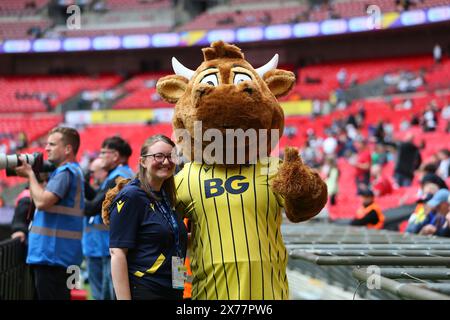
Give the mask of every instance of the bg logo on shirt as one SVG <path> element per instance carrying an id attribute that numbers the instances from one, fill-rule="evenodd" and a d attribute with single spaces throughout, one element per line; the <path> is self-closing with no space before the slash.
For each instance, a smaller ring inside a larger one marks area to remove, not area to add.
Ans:
<path id="1" fill-rule="evenodd" d="M 225 180 L 225 184 L 222 179 L 218 178 L 208 179 L 204 181 L 204 185 L 206 198 L 214 197 L 222 195 L 225 191 L 225 189 L 228 193 L 235 194 L 240 194 L 246 191 L 249 187 L 249 182 L 237 182 L 247 179 L 241 175 L 235 175 L 237 176 L 232 176 Z"/>

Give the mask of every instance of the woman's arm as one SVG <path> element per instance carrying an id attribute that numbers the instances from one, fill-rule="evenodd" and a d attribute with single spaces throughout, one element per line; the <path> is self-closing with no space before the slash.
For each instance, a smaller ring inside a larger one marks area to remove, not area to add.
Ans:
<path id="1" fill-rule="evenodd" d="M 124 248 L 110 248 L 111 260 L 111 270 L 113 283 L 116 295 L 118 300 L 131 300 L 131 294 L 129 282 L 127 260 L 127 255 L 128 249 Z"/>

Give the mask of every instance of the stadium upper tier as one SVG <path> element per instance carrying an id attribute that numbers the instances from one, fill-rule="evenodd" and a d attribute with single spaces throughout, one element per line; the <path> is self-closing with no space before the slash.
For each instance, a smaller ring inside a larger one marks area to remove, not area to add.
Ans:
<path id="1" fill-rule="evenodd" d="M 51 22 L 50 20 L 38 19 L 30 19 L 24 20 L 4 21 L 0 20 L 0 39 L 32 39 L 36 37 L 36 32 L 40 32 L 46 29 L 50 26 Z"/>
<path id="2" fill-rule="evenodd" d="M 0 92 L 0 113 L 11 112 L 41 112 L 50 111 L 60 103 L 65 101 L 69 98 L 74 96 L 84 90 L 104 90 L 116 85 L 121 81 L 121 77 L 117 75 L 103 75 L 98 77 L 78 76 L 36 76 L 22 77 L 18 76 L 12 77 L 0 77 L 0 86 L 2 89 Z"/>
<path id="3" fill-rule="evenodd" d="M 149 0 L 145 1 L 141 0 L 104 0 L 106 10 L 117 11 L 140 10 L 153 10 L 166 9 L 171 7 L 172 0 Z"/>
<path id="4" fill-rule="evenodd" d="M 350 1 L 335 1 L 329 6 L 323 5 L 310 8 L 308 6 L 296 4 L 292 1 L 276 1 L 274 2 L 262 1 L 233 0 L 231 5 L 216 7 L 198 16 L 194 19 L 179 28 L 180 31 L 203 29 L 232 28 L 237 28 L 245 26 L 257 26 L 288 23 L 293 23 L 315 21 L 320 21 L 328 19 L 348 18 L 367 15 L 367 8 L 369 4 L 378 6 L 382 13 L 393 12 L 397 10 L 394 0 L 375 0 L 368 2 L 364 0 Z M 449 0 L 427 0 L 412 7 L 411 9 L 420 9 L 449 4 Z"/>
<path id="5" fill-rule="evenodd" d="M 45 7 L 49 2 L 49 0 L 2 0 L 0 3 L 0 16 L 9 16 L 26 15 L 30 15 L 35 14 Z"/>
<path id="6" fill-rule="evenodd" d="M 233 0 L 220 5 L 214 6 L 199 15 L 189 18 L 190 15 L 185 12 L 183 22 L 176 20 L 176 10 L 170 0 L 103 0 L 104 5 L 100 7 L 96 5 L 103 2 L 90 2 L 82 9 L 82 28 L 70 30 L 63 25 L 53 25 L 53 21 L 48 18 L 47 10 L 48 0 L 2 0 L 0 4 L 0 39 L 16 39 L 43 38 L 115 35 L 148 34 L 178 31 L 225 29 L 282 24 L 292 24 L 302 22 L 315 22 L 332 19 L 349 18 L 368 15 L 367 10 L 369 3 L 365 0 L 342 1 L 334 1 L 329 5 L 311 6 L 295 1 L 277 1 Z M 372 0 L 369 5 L 377 5 L 383 14 L 400 10 L 395 6 L 395 0 Z M 422 9 L 450 4 L 450 0 L 425 0 L 413 5 L 410 9 Z M 150 18 L 142 19 L 148 14 Z"/>

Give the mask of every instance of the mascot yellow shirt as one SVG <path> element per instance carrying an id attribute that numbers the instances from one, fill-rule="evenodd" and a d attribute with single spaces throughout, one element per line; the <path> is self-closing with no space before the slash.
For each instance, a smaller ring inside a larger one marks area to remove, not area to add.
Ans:
<path id="1" fill-rule="evenodd" d="M 193 254 L 191 265 L 194 276 L 192 287 L 192 299 L 289 299 L 288 283 L 286 275 L 287 253 L 280 230 L 282 220 L 281 209 L 284 200 L 272 192 L 269 186 L 270 179 L 276 174 L 276 170 L 269 170 L 269 164 L 277 166 L 280 159 L 271 158 L 271 160 L 255 164 L 232 167 L 188 162 L 176 176 L 178 211 L 184 213 L 192 222 L 192 237 Z"/>

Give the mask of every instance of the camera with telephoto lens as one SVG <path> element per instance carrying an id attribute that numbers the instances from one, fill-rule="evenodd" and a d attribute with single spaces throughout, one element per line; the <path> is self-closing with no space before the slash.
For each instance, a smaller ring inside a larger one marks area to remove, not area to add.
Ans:
<path id="1" fill-rule="evenodd" d="M 49 161 L 43 159 L 43 154 L 39 152 L 36 152 L 32 154 L 21 154 L 7 155 L 0 152 L 0 170 L 6 169 L 6 175 L 9 176 L 17 176 L 17 175 L 14 169 L 22 164 L 22 160 L 18 157 L 21 156 L 25 158 L 26 163 L 30 164 L 37 178 L 40 180 L 40 173 L 48 173 L 53 171 L 57 168 Z"/>

